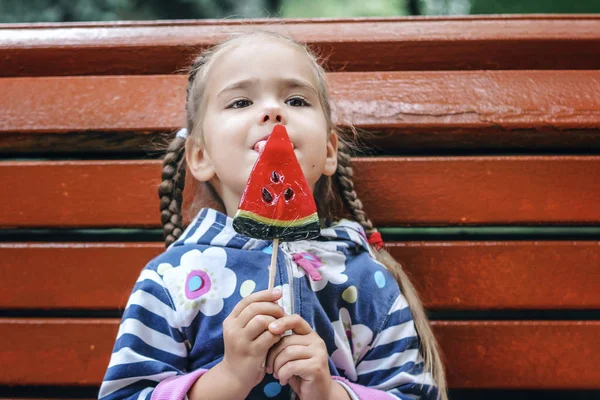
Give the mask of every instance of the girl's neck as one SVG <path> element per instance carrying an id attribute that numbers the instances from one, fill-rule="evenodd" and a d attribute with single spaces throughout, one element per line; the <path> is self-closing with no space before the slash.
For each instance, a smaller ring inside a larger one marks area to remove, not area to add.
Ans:
<path id="1" fill-rule="evenodd" d="M 214 188 L 221 200 L 225 208 L 224 213 L 233 218 L 237 211 L 241 198 L 241 194 L 236 193 L 226 186 L 217 181 L 218 182 L 211 182 Z"/>

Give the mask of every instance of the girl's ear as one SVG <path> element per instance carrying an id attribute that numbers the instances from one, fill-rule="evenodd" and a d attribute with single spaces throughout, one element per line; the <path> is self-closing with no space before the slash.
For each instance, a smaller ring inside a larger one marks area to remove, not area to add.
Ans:
<path id="1" fill-rule="evenodd" d="M 191 173 L 195 178 L 197 180 L 201 182 L 207 182 L 215 176 L 215 172 L 212 160 L 206 150 L 192 139 L 186 147 L 186 162 Z"/>
<path id="2" fill-rule="evenodd" d="M 337 169 L 337 164 L 338 142 L 338 137 L 335 132 L 331 132 L 327 141 L 327 147 L 326 160 L 324 169 L 323 174 L 327 176 L 333 176 Z"/>

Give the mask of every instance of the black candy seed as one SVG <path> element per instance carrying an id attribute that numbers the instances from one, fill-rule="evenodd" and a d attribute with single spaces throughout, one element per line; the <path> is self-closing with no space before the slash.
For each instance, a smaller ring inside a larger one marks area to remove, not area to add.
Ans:
<path id="1" fill-rule="evenodd" d="M 276 183 L 280 181 L 280 178 L 276 171 L 273 171 L 271 177 L 271 181 L 275 183 Z"/>
<path id="2" fill-rule="evenodd" d="M 271 194 L 267 189 L 263 187 L 262 190 L 262 196 L 264 201 L 268 203 L 272 203 L 273 199 L 272 195 Z"/>
<path id="3" fill-rule="evenodd" d="M 294 193 L 292 189 L 291 188 L 287 188 L 284 193 L 284 197 L 286 201 L 287 201 L 291 200 L 294 196 Z"/>

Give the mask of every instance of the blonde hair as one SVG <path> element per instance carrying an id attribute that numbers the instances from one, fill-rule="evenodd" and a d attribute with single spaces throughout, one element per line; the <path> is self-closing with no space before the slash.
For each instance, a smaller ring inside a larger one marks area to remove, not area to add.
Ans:
<path id="1" fill-rule="evenodd" d="M 340 128 L 333 123 L 331 104 L 328 97 L 326 73 L 314 53 L 307 47 L 286 36 L 271 32 L 258 31 L 231 38 L 203 52 L 195 59 L 190 67 L 186 100 L 187 127 L 188 135 L 187 139 L 179 136 L 175 137 L 168 147 L 163 163 L 163 181 L 158 189 L 161 202 L 161 215 L 166 246 L 172 243 L 183 233 L 182 208 L 185 174 L 185 153 L 194 143 L 202 145 L 202 135 L 199 122 L 202 121 L 205 104 L 204 100 L 206 81 L 211 65 L 217 57 L 222 55 L 228 50 L 252 40 L 271 39 L 280 40 L 305 54 L 313 66 L 317 77 L 319 96 L 329 132 L 338 136 L 338 167 L 333 177 L 322 176 L 316 184 L 314 197 L 322 224 L 340 214 L 344 205 L 353 217 L 365 230 L 368 237 L 378 232 L 367 215 L 354 188 L 351 160 L 351 143 L 344 140 Z M 445 375 L 438 345 L 421 302 L 414 287 L 398 262 L 383 248 L 373 248 L 376 259 L 392 273 L 409 305 L 420 341 L 420 353 L 424 360 L 425 371 L 429 371 L 439 391 L 439 399 L 447 400 Z M 204 184 L 215 207 L 224 211 L 224 205 L 210 184 L 206 181 Z M 357 130 L 351 127 L 354 138 L 358 136 Z"/>

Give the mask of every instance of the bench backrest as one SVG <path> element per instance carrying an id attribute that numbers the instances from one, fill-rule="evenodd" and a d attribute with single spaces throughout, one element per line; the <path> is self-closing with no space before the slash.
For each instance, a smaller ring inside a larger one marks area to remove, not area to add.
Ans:
<path id="1" fill-rule="evenodd" d="M 180 75 L 194 53 L 236 31 L 259 28 L 285 32 L 329 55 L 327 63 L 338 124 L 352 124 L 374 134 L 367 139 L 374 152 L 355 157 L 358 192 L 394 255 L 406 267 L 429 310 L 446 359 L 449 383 L 456 399 L 508 389 L 527 397 L 545 390 L 586 390 L 590 397 L 600 392 L 600 109 L 600 16 L 516 16 L 506 17 L 292 21 L 288 23 L 216 21 L 2 26 L 0 32 L 0 180 L 5 192 L 0 213 L 0 397 L 95 396 L 108 363 L 122 310 L 141 267 L 162 249 L 157 192 L 162 167 L 151 144 L 183 125 L 186 76 Z"/>

